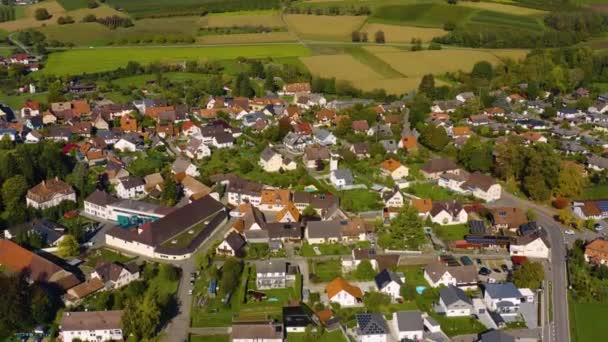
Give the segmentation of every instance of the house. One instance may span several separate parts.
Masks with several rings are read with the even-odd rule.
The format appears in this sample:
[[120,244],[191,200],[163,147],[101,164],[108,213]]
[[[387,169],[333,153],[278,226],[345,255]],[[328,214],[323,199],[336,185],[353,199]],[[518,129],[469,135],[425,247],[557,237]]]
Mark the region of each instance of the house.
[[465,290],[477,288],[477,270],[474,265],[462,266],[449,266],[440,261],[435,261],[424,267],[424,277],[431,287],[447,286],[452,285],[461,288]]
[[577,201],[572,203],[572,210],[575,215],[585,220],[590,219],[599,220],[608,217],[608,200],[589,200],[585,201]]
[[518,236],[515,241],[509,245],[509,251],[511,256],[524,256],[528,258],[537,258],[548,259],[550,255],[550,246],[547,234],[544,230],[539,230],[533,233],[523,236]]
[[69,201],[76,202],[76,194],[73,188],[68,184],[56,178],[48,180],[44,180],[40,183],[27,191],[26,198],[26,205],[29,207],[33,207],[37,209],[45,209],[57,206],[64,201]]
[[233,135],[226,132],[218,132],[213,136],[212,141],[212,145],[217,148],[230,148],[234,146],[234,139]]
[[304,83],[295,83],[285,84],[282,89],[282,90],[277,93],[280,95],[285,96],[289,96],[294,95],[297,93],[310,94],[311,90],[311,84],[306,82],[306,83],[302,82]]
[[400,191],[398,188],[397,188],[392,191],[388,191],[383,193],[382,197],[386,208],[399,208],[403,207],[404,203],[405,203],[404,196]]
[[89,215],[98,218],[105,220],[109,218],[109,215],[106,206],[111,203],[112,203],[118,200],[106,192],[100,190],[96,190],[96,191],[89,195],[84,201],[84,212]]
[[399,147],[399,145],[395,140],[389,139],[384,139],[386,140],[381,140],[380,142],[387,154],[388,153],[396,153]]
[[501,315],[517,315],[519,311],[520,305],[525,299],[522,295],[517,287],[511,282],[505,283],[485,284],[484,295],[483,300],[489,310],[499,313]]
[[369,125],[367,121],[365,120],[356,120],[351,123],[351,124],[353,131],[356,133],[366,134],[369,128]]
[[452,128],[449,133],[451,133],[449,135],[455,139],[458,138],[469,138],[471,135],[471,131],[469,127],[467,126],[455,126],[457,127],[452,127]]
[[312,169],[317,169],[319,165],[322,165],[322,163],[330,160],[330,153],[328,148],[324,146],[317,144],[306,146],[304,153],[303,160],[307,168]]
[[292,272],[288,272],[289,264],[283,261],[276,260],[268,261],[259,261],[255,262],[256,268],[256,287],[261,290],[279,288],[285,288],[291,285],[295,280],[295,274]]
[[[520,339],[504,331],[500,330],[491,330],[480,334],[479,342],[511,342],[522,341],[527,340],[524,338]],[[533,338],[529,341],[534,341],[538,339]]]
[[28,250],[9,240],[0,239],[0,267],[6,270],[16,273],[24,272],[26,279],[30,284],[34,282],[53,285],[64,291],[71,288],[80,283],[76,275],[64,269],[50,260],[43,257]]
[[211,156],[211,151],[209,147],[203,143],[202,139],[191,138],[186,146],[185,151],[186,156],[189,158],[198,160],[207,157]]
[[178,157],[173,163],[171,167],[171,172],[174,174],[183,174],[181,173],[188,175],[192,177],[198,177],[200,174],[197,167],[193,163],[186,159]]
[[469,117],[468,122],[468,123],[474,127],[482,126],[484,125],[488,125],[490,122],[489,117],[486,115],[483,114],[479,115],[473,115]]
[[230,341],[235,342],[282,342],[284,338],[283,324],[272,322],[253,322],[251,323],[237,323],[233,324],[230,337]]
[[82,300],[91,295],[104,289],[104,283],[98,278],[92,278],[67,290],[65,295],[63,299],[66,306],[79,304]]
[[228,197],[228,203],[234,206],[237,206],[242,203],[245,202],[251,203],[252,205],[256,206],[260,205],[262,193],[263,185],[259,183],[250,181],[235,177],[235,178],[229,180],[226,189],[226,193]]
[[397,146],[403,149],[407,152],[413,152],[418,150],[417,137],[414,135],[409,134],[401,138]]
[[432,200],[427,198],[422,198],[424,199],[412,199],[410,204],[416,209],[421,217],[425,218],[429,215],[432,208],[433,208],[433,204]]
[[[148,221],[140,225],[128,229],[118,226],[109,229],[105,235],[105,242],[108,246],[128,251],[132,254],[167,260],[181,260],[189,258],[212,233],[227,220],[227,214],[224,206],[209,195],[176,209],[152,222]],[[184,236],[189,236],[185,240]]]
[[456,100],[460,102],[464,103],[475,98],[475,96],[473,92],[464,92],[456,95]]
[[447,287],[442,287],[440,291],[439,308],[440,306],[442,312],[448,317],[462,317],[471,316],[473,313],[473,301],[467,296],[463,290],[452,285],[448,285]]
[[297,208],[293,203],[294,202],[289,201],[287,205],[277,213],[275,218],[277,222],[287,223],[292,222],[299,222],[301,215],[298,209]]
[[320,125],[324,125],[326,126],[331,124],[335,120],[336,116],[336,112],[333,110],[326,108],[322,108],[321,110],[316,112],[315,115],[316,120],[319,126]]
[[120,288],[127,285],[133,281],[138,280],[140,276],[139,267],[134,263],[124,265],[116,262],[104,262],[97,265],[91,275],[91,278],[98,278],[103,282],[105,289],[112,290]]
[[100,311],[64,312],[60,323],[60,335],[63,342],[84,341],[104,341],[113,340],[120,341],[124,339],[122,328],[122,320],[123,310],[118,311]]
[[390,331],[384,316],[380,313],[360,313],[356,315],[357,327],[356,333],[358,342],[388,342]]
[[479,172],[474,172],[468,176],[467,180],[461,185],[461,189],[477,198],[490,202],[495,201],[501,198],[502,192],[501,185],[497,182],[491,177],[486,175]]
[[460,174],[460,169],[451,159],[441,158],[433,159],[423,166],[421,170],[425,178],[435,180],[439,178],[441,174],[445,173]]
[[266,147],[262,152],[260,156],[259,163],[263,170],[270,173],[273,172],[278,172],[282,168],[283,162],[283,158],[281,154],[276,152],[272,149],[270,147]]
[[367,158],[371,157],[370,156],[370,148],[369,143],[365,142],[356,142],[351,145],[349,149],[359,160]]
[[333,185],[338,189],[342,189],[343,188],[352,186],[354,183],[354,178],[351,171],[348,169],[338,169],[332,171],[330,175],[330,180]]
[[285,329],[286,333],[302,333],[306,331],[307,327],[311,327],[314,332],[320,324],[318,317],[312,312],[309,307],[302,303],[300,303],[296,305],[290,305],[284,306],[282,310],[283,322]]
[[508,229],[515,230],[519,228],[519,226],[528,222],[527,216],[525,212],[521,209],[516,207],[496,207],[490,209],[490,215],[493,226],[497,229]]
[[542,134],[538,132],[530,131],[526,132],[525,132],[520,135],[522,138],[525,144],[530,145],[528,144],[541,143],[547,143],[548,139]]
[[120,119],[120,126],[123,132],[136,132],[137,130],[137,120],[129,114],[124,114]]
[[94,127],[98,130],[107,130],[110,128],[109,123],[105,120],[104,120],[102,116],[97,116],[92,122],[93,127]]
[[608,158],[600,157],[595,155],[591,155],[587,157],[587,167],[592,170],[595,171],[602,171],[608,169]]
[[212,189],[207,186],[196,179],[186,174],[181,180],[181,185],[183,189],[184,196],[191,199],[198,199],[203,197],[212,193]]
[[295,153],[299,153],[303,151],[309,142],[310,138],[293,132],[289,132],[283,139],[283,143],[287,149]]
[[246,242],[244,238],[239,234],[233,231],[232,230],[218,246],[216,249],[216,254],[223,256],[237,256],[241,257],[244,256],[244,249]]
[[423,341],[424,324],[421,311],[410,310],[412,311],[400,311],[394,312],[392,321],[393,329],[399,341]]
[[124,136],[118,140],[114,145],[114,149],[115,149],[122,152],[134,152],[138,150],[139,141],[134,139],[133,140],[133,136]]
[[40,104],[38,101],[26,100],[21,109],[21,116],[24,117],[36,116],[40,115]]
[[145,184],[142,178],[133,176],[123,178],[119,179],[116,187],[117,197],[124,199],[138,199],[144,197],[146,193],[145,190]]
[[404,285],[405,279],[402,274],[398,274],[385,269],[375,276],[374,280],[377,288],[379,292],[386,294],[392,298],[390,299],[396,300],[397,298],[401,298],[401,287]]
[[327,146],[336,144],[337,140],[337,138],[330,131],[323,129],[318,128],[314,128],[313,131],[313,142],[318,144],[322,146]]
[[608,241],[601,239],[596,239],[586,245],[584,255],[586,261],[597,264],[604,264],[608,263]]
[[409,169],[403,165],[399,162],[391,158],[392,159],[385,160],[381,165],[381,171],[385,176],[389,176],[395,180],[399,180],[405,178],[409,175]]
[[31,221],[24,224],[14,226],[4,230],[4,238],[9,239],[14,239],[20,234],[24,234],[28,236],[37,235],[45,246],[57,246],[58,244],[63,238],[66,231],[66,227],[43,218],[44,219],[34,219]]
[[458,201],[454,200],[440,202],[438,201],[432,203],[432,208],[430,212],[430,217],[433,222],[442,225],[463,224],[467,222],[468,218],[468,214],[462,205]]
[[359,287],[352,285],[342,278],[338,277],[327,284],[325,288],[325,292],[327,295],[330,302],[338,303],[343,307],[354,306],[361,303],[363,298],[363,293]]

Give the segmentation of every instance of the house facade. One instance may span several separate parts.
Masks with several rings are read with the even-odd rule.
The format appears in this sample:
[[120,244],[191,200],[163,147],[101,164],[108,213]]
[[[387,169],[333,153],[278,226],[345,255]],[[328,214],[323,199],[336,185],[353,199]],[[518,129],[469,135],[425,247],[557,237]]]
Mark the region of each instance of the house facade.
[[76,202],[76,194],[73,188],[68,184],[56,178],[44,181],[43,181],[29,190],[26,195],[26,205],[29,207],[33,207],[37,209],[47,209],[58,205],[64,201],[69,201]]
[[64,312],[60,324],[60,335],[63,342],[82,341],[119,341],[124,339],[121,320],[123,311],[86,311],[84,312]]

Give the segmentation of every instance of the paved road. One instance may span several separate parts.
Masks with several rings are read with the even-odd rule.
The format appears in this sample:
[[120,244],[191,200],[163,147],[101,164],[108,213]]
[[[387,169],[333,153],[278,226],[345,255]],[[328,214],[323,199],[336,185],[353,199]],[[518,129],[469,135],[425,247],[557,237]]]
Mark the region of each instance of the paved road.
[[565,227],[555,221],[553,217],[556,213],[551,209],[514,196],[503,191],[503,198],[494,205],[500,205],[515,206],[524,209],[533,209],[536,213],[538,224],[547,231],[551,246],[551,255],[547,277],[552,284],[553,293],[549,294],[552,298],[553,314],[553,321],[543,330],[543,341],[550,342],[570,342],[570,333],[568,312],[567,291],[566,257],[567,253],[566,241],[564,233]]

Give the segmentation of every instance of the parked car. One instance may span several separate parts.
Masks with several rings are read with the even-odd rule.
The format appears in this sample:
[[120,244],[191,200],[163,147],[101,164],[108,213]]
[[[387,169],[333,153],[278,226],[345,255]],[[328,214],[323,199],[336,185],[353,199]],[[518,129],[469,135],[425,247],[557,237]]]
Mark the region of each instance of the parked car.
[[598,232],[604,229],[602,225],[598,223],[596,223],[594,227],[594,229],[597,233]]
[[508,272],[509,270],[508,266],[504,264],[503,265],[502,263],[501,268],[504,272]]
[[478,273],[479,275],[486,276],[490,275],[492,272],[491,270],[486,267],[481,267]]
[[463,265],[467,266],[469,265],[473,265],[473,263],[471,259],[467,256],[462,256],[461,258],[460,256],[460,261],[461,261]]
[[496,268],[492,269],[492,270],[497,273],[501,273],[501,270],[499,268]]
[[193,290],[191,289],[189,289],[188,292],[189,295],[192,295],[193,294]]
[[566,230],[565,233],[567,235],[575,235],[575,232],[574,231],[569,229],[570,230]]

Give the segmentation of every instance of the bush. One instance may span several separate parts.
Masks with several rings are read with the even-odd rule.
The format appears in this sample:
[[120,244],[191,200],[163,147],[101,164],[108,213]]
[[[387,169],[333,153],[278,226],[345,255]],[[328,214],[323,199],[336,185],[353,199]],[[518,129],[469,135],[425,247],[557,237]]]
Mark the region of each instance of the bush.
[[89,14],[84,17],[83,16],[82,22],[95,22],[97,21],[97,17],[93,14]]
[[445,24],[444,22],[443,29],[446,31],[452,31],[456,28],[456,24],[453,22],[446,22]]
[[39,21],[41,21],[49,19],[51,16],[47,9],[45,8],[37,8],[35,12],[35,19]]
[[90,0],[87,5],[88,8],[93,9],[99,7],[99,4],[94,0]]
[[570,203],[569,200],[563,197],[559,197],[555,199],[552,204],[557,209],[563,209],[569,206]]
[[57,22],[59,25],[72,24],[75,22],[73,18],[71,16],[67,16],[63,17],[63,16],[58,18]]

